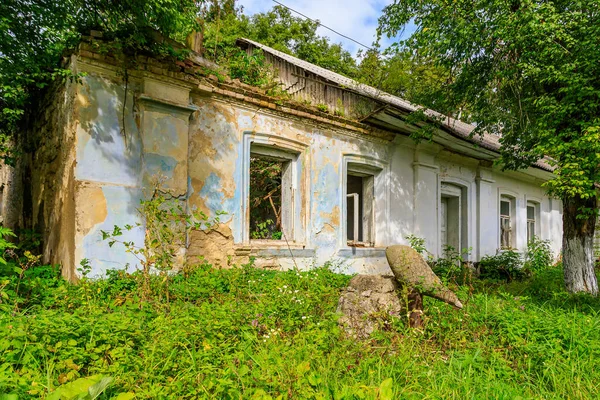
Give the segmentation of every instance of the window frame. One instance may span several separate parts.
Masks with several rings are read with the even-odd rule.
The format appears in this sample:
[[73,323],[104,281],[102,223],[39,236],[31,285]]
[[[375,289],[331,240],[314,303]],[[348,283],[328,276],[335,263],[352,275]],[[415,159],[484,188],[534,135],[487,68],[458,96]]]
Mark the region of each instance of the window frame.
[[[300,248],[306,248],[308,218],[310,211],[310,201],[305,189],[310,187],[310,174],[305,166],[310,165],[310,152],[306,151],[309,146],[302,142],[273,134],[258,132],[246,131],[240,145],[242,153],[241,162],[241,174],[242,180],[238,186],[240,197],[239,204],[239,214],[233,216],[235,223],[239,228],[233,231],[234,243],[239,246],[247,246],[259,248],[271,248],[275,249],[283,247]],[[292,231],[285,240],[271,239],[250,239],[250,206],[249,202],[250,190],[250,162],[251,154],[263,155],[268,157],[282,159],[290,162],[289,168],[292,178],[293,203],[290,208]]]
[[[298,154],[289,152],[273,147],[257,144],[250,147],[250,160],[253,156],[264,159],[276,161],[282,163],[281,179],[281,209],[280,214],[282,237],[281,239],[256,239],[248,238],[250,243],[266,243],[273,242],[278,243],[282,241],[293,241],[294,235],[294,220],[293,215],[296,208],[296,198],[295,194],[297,187],[296,182],[295,169],[297,169],[297,162]],[[251,221],[249,216],[248,221],[248,234],[251,235],[250,228]],[[250,194],[250,186],[248,186],[248,197]],[[252,207],[249,203],[249,212]],[[285,202],[289,203],[286,208]]]
[[[378,227],[377,223],[384,221],[389,213],[388,207],[389,201],[389,190],[387,168],[387,164],[381,160],[367,156],[352,154],[342,154],[342,170],[340,174],[341,195],[340,198],[341,207],[339,231],[339,247],[342,249],[352,249],[352,252],[371,249],[377,247],[378,243],[385,241],[387,232],[382,227]],[[369,220],[371,224],[368,242],[351,243],[348,239],[347,214],[347,179],[348,175],[361,176],[371,176],[373,192],[371,210]]]
[[[345,175],[346,181],[345,189],[346,199],[352,197],[354,202],[353,210],[354,214],[352,217],[354,221],[353,226],[355,227],[354,234],[355,238],[359,236],[360,229],[355,228],[362,225],[362,240],[350,240],[348,237],[348,207],[346,202],[345,225],[345,236],[347,240],[346,246],[351,247],[374,247],[375,241],[375,186],[376,172],[370,169],[365,169],[364,166],[357,166],[354,164],[348,164]],[[362,194],[352,193],[347,193],[347,187],[348,176],[352,176],[361,178],[361,186]],[[372,192],[365,196],[365,189]],[[360,214],[362,208],[362,219]],[[365,178],[367,181],[365,186]]]
[[[540,227],[541,205],[538,201],[528,200],[526,203],[526,212],[527,230],[526,234],[527,242],[528,244],[534,236],[535,237],[539,237]],[[533,215],[533,219],[530,219],[528,214],[529,210],[529,207],[533,207],[534,211]],[[530,223],[533,223],[533,237],[530,239]]]
[[[498,229],[499,237],[499,246],[500,250],[512,250],[516,249],[517,231],[517,212],[516,197],[508,194],[502,194],[500,196],[499,200],[498,217],[499,225]],[[505,202],[509,204],[509,210],[508,217],[509,225],[508,246],[503,245],[503,224],[502,203]]]

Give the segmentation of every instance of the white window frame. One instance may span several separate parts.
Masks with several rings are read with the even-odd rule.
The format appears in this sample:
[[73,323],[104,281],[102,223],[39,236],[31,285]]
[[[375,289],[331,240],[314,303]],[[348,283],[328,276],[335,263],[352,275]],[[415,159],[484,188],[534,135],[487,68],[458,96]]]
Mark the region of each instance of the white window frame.
[[[308,151],[308,145],[298,141],[273,134],[257,132],[244,132],[241,148],[242,156],[242,181],[239,186],[240,194],[240,213],[234,217],[235,224],[241,228],[233,233],[235,244],[246,246],[268,248],[275,248],[291,246],[295,248],[302,248],[306,246],[306,236],[307,219],[310,214],[310,201],[304,188],[310,188],[310,174],[306,166],[310,164],[310,155]],[[289,223],[291,230],[283,240],[267,239],[250,239],[250,206],[249,202],[250,188],[250,162],[251,154],[263,155],[268,157],[282,160],[290,163],[287,169],[290,176],[290,186],[292,203],[289,208]]]
[[[498,205],[499,237],[499,248],[502,250],[513,250],[516,248],[517,232],[517,216],[516,197],[506,194],[501,194]],[[509,212],[508,216],[509,226],[509,241],[508,246],[503,246],[503,241],[502,237],[503,227],[502,220],[503,222],[502,205],[503,202],[507,202],[509,205]]]
[[[526,210],[527,230],[526,235],[527,233],[526,239],[527,237],[527,243],[529,243],[531,239],[530,236],[530,224],[533,223],[533,237],[539,237],[540,227],[540,203],[538,202],[529,200],[526,204]],[[532,219],[529,218],[529,207],[533,207],[534,211],[534,218]]]
[[[457,199],[458,203],[458,220],[459,218],[458,246],[455,250],[462,253],[463,249],[468,249],[468,225],[469,221],[468,210],[469,210],[468,203],[469,196],[467,186],[463,184],[448,180],[441,180],[439,186],[439,201],[438,206],[440,209],[438,216],[439,252],[440,256],[444,256],[444,246],[442,243],[442,225],[445,223],[442,221],[441,204],[446,198],[446,204],[449,204],[448,200]],[[447,223],[449,209],[447,207],[445,218]],[[446,226],[446,236],[448,232],[448,226]]]
[[[347,193],[347,182],[345,188],[347,199],[352,199],[353,203],[354,216],[352,216],[354,229],[354,240],[348,239],[348,223],[345,224],[345,233],[347,240],[347,246],[352,247],[374,247],[375,241],[375,182],[376,176],[379,172],[363,165],[348,164],[346,170],[346,183],[349,176],[361,177],[362,182],[363,193],[360,195],[356,193]],[[359,241],[359,226],[362,225],[363,238]],[[348,207],[346,206],[345,222],[348,220]],[[362,204],[363,214],[360,219],[360,210]],[[365,195],[365,189],[371,193]]]
[[[387,231],[382,224],[387,220],[389,213],[389,176],[387,163],[382,160],[368,156],[356,154],[346,153],[342,155],[342,170],[340,174],[341,195],[340,200],[341,211],[340,216],[339,243],[340,248],[352,249],[353,252],[371,249],[386,242],[387,238]],[[353,245],[348,241],[347,224],[347,178],[349,174],[354,175],[372,176],[373,196],[372,209],[370,217],[371,225],[370,237],[368,242],[360,242]]]

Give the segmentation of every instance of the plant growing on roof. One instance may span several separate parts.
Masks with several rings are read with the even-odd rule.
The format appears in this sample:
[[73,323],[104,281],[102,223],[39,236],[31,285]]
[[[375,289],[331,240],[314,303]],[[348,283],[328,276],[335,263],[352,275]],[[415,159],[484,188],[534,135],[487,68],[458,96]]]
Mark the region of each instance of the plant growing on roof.
[[528,167],[545,156],[554,167],[554,177],[545,184],[549,193],[563,200],[563,255],[565,285],[570,292],[588,292],[594,295],[599,294],[593,261],[593,241],[598,205],[598,184],[600,177],[600,82],[598,78],[600,59],[597,44],[600,39],[600,17],[597,0],[569,1],[539,1],[519,0],[506,2],[502,0],[459,2],[449,7],[445,0],[398,0],[386,7],[380,21],[380,33],[394,36],[410,21],[415,21],[418,28],[414,34],[399,45],[431,60],[447,71],[446,82],[433,93],[448,109],[458,110],[466,102],[473,121],[478,122],[474,134],[486,132],[501,134],[502,168],[515,170]]

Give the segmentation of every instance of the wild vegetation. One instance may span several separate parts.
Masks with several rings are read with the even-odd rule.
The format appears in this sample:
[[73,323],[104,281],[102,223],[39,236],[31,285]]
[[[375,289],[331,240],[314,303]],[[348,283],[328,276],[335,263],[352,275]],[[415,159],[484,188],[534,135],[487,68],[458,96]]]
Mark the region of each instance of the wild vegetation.
[[457,277],[448,281],[466,306],[460,311],[435,300],[426,299],[424,329],[407,329],[406,316],[381,316],[380,329],[364,342],[346,337],[337,325],[336,307],[340,291],[351,277],[343,273],[343,266],[328,265],[308,271],[271,272],[247,265],[221,271],[206,265],[189,266],[171,277],[167,287],[161,274],[150,275],[147,287],[143,272],[109,271],[105,279],[90,279],[84,275],[77,286],[61,279],[55,267],[32,264],[22,245],[5,254],[6,262],[0,269],[0,398],[73,398],[82,393],[89,398],[222,398],[286,399],[505,398],[596,398],[599,394],[600,304],[597,299],[586,295],[570,295],[563,290],[560,264],[534,273],[529,278],[507,281]]

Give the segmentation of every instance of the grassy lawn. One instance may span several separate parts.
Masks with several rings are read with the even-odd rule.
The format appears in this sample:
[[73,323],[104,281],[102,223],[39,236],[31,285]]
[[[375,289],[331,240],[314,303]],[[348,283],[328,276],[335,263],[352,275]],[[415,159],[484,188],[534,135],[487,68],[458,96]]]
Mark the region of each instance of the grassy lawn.
[[561,269],[555,268],[544,272],[527,281],[508,283],[479,282],[455,288],[466,307],[459,311],[432,299],[425,300],[426,322],[424,331],[408,330],[403,319],[392,319],[367,341],[347,340],[337,326],[335,311],[339,293],[351,277],[322,268],[307,272],[272,272],[247,267],[230,270],[214,270],[202,266],[165,281],[160,277],[152,277],[150,301],[140,302],[143,291],[140,277],[114,272],[107,281],[85,281],[77,287],[57,279],[49,268],[30,269],[16,293],[16,278],[0,278],[3,295],[0,312],[0,394],[17,394],[3,398],[45,398],[58,387],[83,377],[99,374],[113,378],[113,382],[99,398],[145,398],[162,399],[195,398],[239,399],[386,399],[575,398],[588,399],[600,396],[600,302],[592,297],[567,295],[561,288]]

